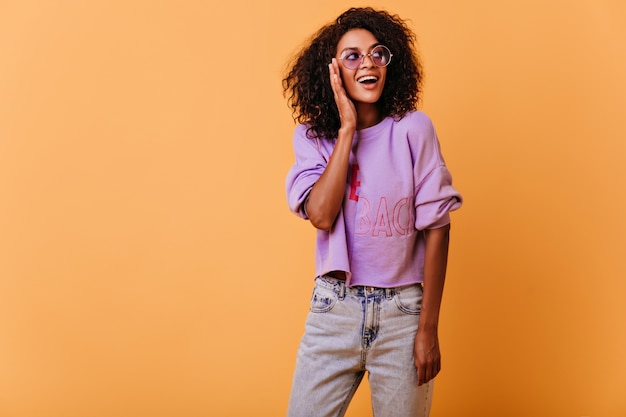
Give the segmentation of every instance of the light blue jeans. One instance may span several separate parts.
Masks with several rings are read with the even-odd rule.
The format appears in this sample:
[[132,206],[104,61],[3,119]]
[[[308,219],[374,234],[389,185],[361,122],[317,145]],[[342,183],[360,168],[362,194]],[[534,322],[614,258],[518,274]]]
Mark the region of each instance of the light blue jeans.
[[422,288],[419,284],[390,289],[367,287],[346,287],[343,281],[326,276],[316,278],[310,310],[298,352],[287,417],[337,417],[344,416],[349,404],[366,371],[371,388],[373,412],[375,417],[425,417],[429,415],[432,399],[433,381],[418,387],[413,352],[422,300]]

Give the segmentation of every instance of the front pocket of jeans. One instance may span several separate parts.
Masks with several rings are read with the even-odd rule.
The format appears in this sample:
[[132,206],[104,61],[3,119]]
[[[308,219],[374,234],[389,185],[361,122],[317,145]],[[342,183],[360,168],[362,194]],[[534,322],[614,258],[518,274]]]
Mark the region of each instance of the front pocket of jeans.
[[422,296],[422,289],[418,286],[413,286],[411,287],[402,289],[397,291],[394,297],[397,306],[400,311],[407,314],[416,315],[420,314],[421,310]]
[[311,298],[310,307],[311,312],[318,313],[324,313],[329,311],[333,308],[337,301],[337,296],[335,292],[324,289],[319,287],[315,287]]

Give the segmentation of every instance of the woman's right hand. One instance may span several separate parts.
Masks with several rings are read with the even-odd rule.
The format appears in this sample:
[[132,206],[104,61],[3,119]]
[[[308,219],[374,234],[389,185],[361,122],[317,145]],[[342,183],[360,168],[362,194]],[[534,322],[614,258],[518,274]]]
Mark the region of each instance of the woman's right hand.
[[330,230],[341,208],[345,192],[346,180],[348,174],[349,162],[353,139],[357,124],[357,116],[354,104],[347,95],[342,83],[339,66],[337,61],[334,57],[329,65],[331,86],[334,94],[334,98],[338,109],[341,123],[338,133],[337,140],[330,159],[324,171],[312,188],[306,203],[306,211],[312,224],[317,228],[323,230]]
[[335,102],[338,108],[341,125],[341,129],[345,129],[353,132],[356,129],[357,117],[356,109],[353,102],[348,96],[343,86],[338,62],[336,58],[332,58],[332,62],[329,64],[330,80],[332,90],[333,90]]

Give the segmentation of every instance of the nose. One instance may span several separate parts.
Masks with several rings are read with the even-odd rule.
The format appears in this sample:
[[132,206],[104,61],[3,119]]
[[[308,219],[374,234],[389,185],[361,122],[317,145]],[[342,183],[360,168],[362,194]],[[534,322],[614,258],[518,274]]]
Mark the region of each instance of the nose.
[[[362,59],[360,67],[363,68],[367,68],[375,66],[375,65],[371,56],[371,53],[367,53],[369,54],[364,54]],[[366,64],[366,59],[369,60],[369,65]]]

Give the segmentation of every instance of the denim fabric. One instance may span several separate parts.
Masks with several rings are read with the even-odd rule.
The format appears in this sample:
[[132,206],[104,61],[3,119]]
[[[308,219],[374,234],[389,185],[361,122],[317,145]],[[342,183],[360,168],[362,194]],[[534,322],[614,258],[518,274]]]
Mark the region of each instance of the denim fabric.
[[429,415],[432,398],[433,381],[418,387],[416,369],[414,365],[413,352],[422,300],[422,287],[418,284],[390,289],[357,286],[346,287],[343,281],[328,277],[317,277],[311,301],[311,306],[298,352],[287,417],[333,417],[344,416],[350,401],[367,371],[372,394],[372,404],[374,417],[425,417]]

